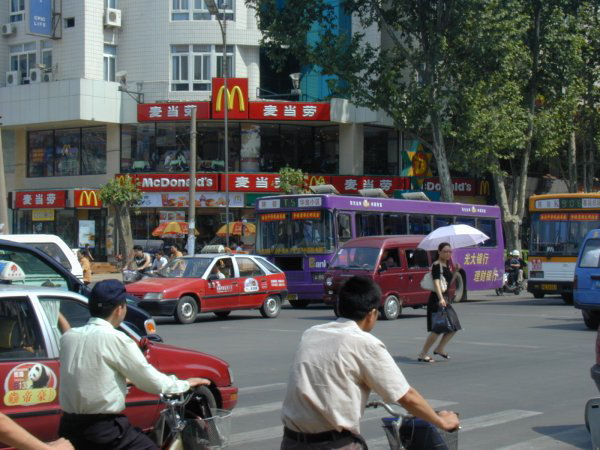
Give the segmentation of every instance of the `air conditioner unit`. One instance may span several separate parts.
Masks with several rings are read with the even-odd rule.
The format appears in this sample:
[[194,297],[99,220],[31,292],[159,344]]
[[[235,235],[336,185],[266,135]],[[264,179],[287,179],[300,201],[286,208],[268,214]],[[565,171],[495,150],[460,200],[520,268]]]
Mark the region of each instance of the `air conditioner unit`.
[[43,71],[38,68],[34,68],[29,70],[29,77],[30,83],[39,83],[42,81],[43,75]]
[[113,8],[108,8],[105,10],[104,21],[104,25],[107,27],[112,27],[121,28],[121,10]]
[[16,29],[15,25],[11,23],[6,23],[8,24],[3,24],[0,31],[3,36],[9,36],[13,35],[16,31]]
[[51,72],[45,72],[45,70],[42,74],[42,82],[49,82],[53,81],[53,73]]
[[6,73],[6,85],[9,86],[15,86],[20,85],[21,81],[20,72],[18,71],[9,71],[7,72]]

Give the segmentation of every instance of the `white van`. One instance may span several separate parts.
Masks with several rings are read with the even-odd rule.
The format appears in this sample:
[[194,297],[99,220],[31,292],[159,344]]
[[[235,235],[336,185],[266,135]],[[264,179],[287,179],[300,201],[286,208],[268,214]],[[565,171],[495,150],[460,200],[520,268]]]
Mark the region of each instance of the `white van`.
[[0,235],[0,239],[26,244],[30,245],[45,253],[56,260],[71,272],[75,276],[80,280],[83,280],[83,271],[75,253],[61,238],[55,235],[45,234],[10,234],[6,235]]

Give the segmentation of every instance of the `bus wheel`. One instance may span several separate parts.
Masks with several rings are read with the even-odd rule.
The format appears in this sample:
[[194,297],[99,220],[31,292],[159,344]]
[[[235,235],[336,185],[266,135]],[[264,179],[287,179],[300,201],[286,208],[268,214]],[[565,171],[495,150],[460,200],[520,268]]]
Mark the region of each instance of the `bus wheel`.
[[382,317],[386,320],[394,320],[398,318],[402,311],[402,307],[397,297],[393,295],[389,295],[386,299],[381,309],[381,313]]
[[299,309],[305,308],[309,305],[310,301],[308,300],[289,300],[290,305],[294,308]]
[[543,298],[545,294],[541,292],[537,291],[534,291],[533,294],[534,298],[539,299]]
[[573,294],[571,293],[565,293],[561,295],[562,298],[564,303],[570,305],[574,304],[573,303]]
[[464,272],[460,272],[460,276],[456,280],[455,298],[454,300],[456,303],[465,302],[467,301],[467,292],[465,276]]

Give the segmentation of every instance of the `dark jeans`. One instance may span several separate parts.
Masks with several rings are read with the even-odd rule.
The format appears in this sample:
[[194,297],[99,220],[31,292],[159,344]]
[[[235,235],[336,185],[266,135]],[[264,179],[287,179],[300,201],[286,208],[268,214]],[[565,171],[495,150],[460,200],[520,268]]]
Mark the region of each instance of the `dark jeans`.
[[127,449],[136,450],[158,450],[158,446],[138,428],[132,426],[126,416],[122,415],[97,414],[91,415],[65,414],[60,420],[59,435],[69,440],[77,450],[123,450]]
[[445,450],[449,450],[443,438],[439,432],[436,426],[424,420],[417,418],[408,418],[403,420],[400,430],[400,436],[404,445],[407,450],[422,450],[426,449]]

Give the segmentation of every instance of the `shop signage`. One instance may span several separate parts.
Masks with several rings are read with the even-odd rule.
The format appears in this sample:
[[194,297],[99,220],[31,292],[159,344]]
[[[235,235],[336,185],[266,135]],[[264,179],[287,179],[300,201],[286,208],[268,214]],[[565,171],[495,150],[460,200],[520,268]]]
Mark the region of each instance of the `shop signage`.
[[29,34],[50,37],[53,35],[53,15],[52,0],[28,0],[28,18],[27,22],[28,28],[27,33]]
[[320,219],[321,215],[320,211],[303,211],[301,212],[292,212],[292,219],[295,220],[301,220]]
[[[141,207],[148,207],[155,208],[170,207],[183,208],[189,206],[189,195],[186,193],[166,193],[162,194],[156,193],[146,193],[142,195]],[[196,208],[224,208],[226,205],[226,194],[221,192],[213,193],[196,193]],[[229,198],[229,207],[244,207],[244,194],[238,193],[230,193]]]
[[332,183],[341,194],[358,194],[358,190],[365,189],[379,188],[391,196],[395,190],[405,190],[411,188],[411,181],[410,177],[396,177],[374,176],[331,176],[331,185]]
[[32,221],[54,221],[55,216],[54,213],[54,209],[36,209],[32,211]]
[[[184,192],[189,191],[189,174],[131,174],[130,175],[138,185],[139,189],[144,192]],[[218,191],[218,175],[215,173],[205,174],[207,173],[198,173],[196,176],[196,190],[201,191]],[[124,175],[116,175],[118,177]]]
[[76,208],[102,208],[102,202],[99,196],[99,190],[74,190],[74,204]]
[[[279,191],[279,174],[257,174],[246,173],[242,174],[229,174],[229,191],[262,192],[275,192]],[[226,180],[225,175],[221,173],[221,178],[220,182],[221,190],[226,190],[225,184]]]
[[54,190],[52,191],[39,191],[19,192],[15,192],[15,208],[66,208],[66,191],[62,190]]
[[278,221],[285,220],[285,213],[266,213],[268,214],[263,214],[259,217],[261,217],[261,221],[265,222],[270,221]]
[[[454,195],[473,196],[477,195],[477,181],[473,179],[461,178],[452,178],[453,189]],[[439,178],[429,178],[424,180],[423,187],[424,191],[441,191],[441,183],[439,182]]]
[[224,109],[227,108],[229,119],[248,119],[248,111],[249,107],[248,100],[248,78],[227,78],[227,91],[224,85],[224,78],[212,78],[212,119],[219,119],[224,118]]
[[543,213],[545,214],[540,214],[540,220],[545,221],[567,221],[568,219],[568,214],[566,213]]
[[310,121],[330,121],[330,104],[326,103],[286,102],[252,102],[250,105],[250,111],[249,118],[256,120],[287,120]]
[[189,121],[191,117],[191,108],[196,105],[196,116],[198,120],[210,119],[210,102],[175,102],[171,103],[158,103],[138,104],[137,107],[138,122],[174,121],[181,121],[185,120]]

